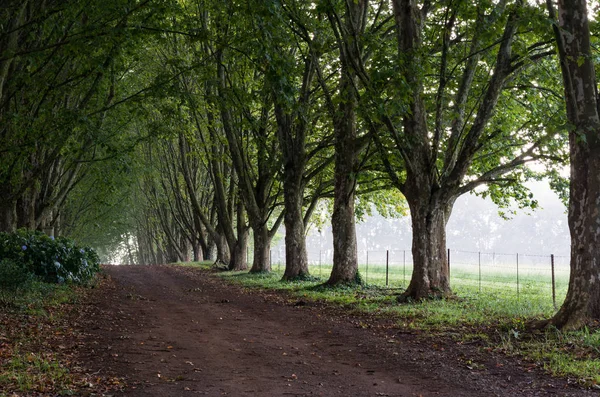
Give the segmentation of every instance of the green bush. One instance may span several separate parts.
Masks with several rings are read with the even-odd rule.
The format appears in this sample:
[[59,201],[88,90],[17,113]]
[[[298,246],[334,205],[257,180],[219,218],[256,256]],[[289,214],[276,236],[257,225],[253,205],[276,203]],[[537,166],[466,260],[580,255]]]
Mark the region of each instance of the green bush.
[[49,283],[62,283],[66,282],[85,283],[99,270],[99,259],[96,253],[90,248],[77,246],[72,240],[65,238],[52,238],[38,231],[19,230],[14,233],[0,233],[0,260],[10,260],[19,264],[30,273]]
[[0,288],[9,289],[15,289],[21,286],[33,278],[33,273],[24,266],[23,264],[11,259],[6,258],[1,260],[0,261]]

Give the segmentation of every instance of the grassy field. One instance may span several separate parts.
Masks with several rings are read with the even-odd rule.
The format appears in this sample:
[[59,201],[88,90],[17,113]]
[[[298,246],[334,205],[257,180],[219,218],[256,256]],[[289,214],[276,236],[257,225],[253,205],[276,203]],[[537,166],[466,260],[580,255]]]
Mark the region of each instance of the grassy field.
[[[524,307],[520,312],[528,309],[530,316],[539,313],[551,313],[554,309],[552,282],[552,275],[542,269],[521,268],[517,278],[516,267],[492,268],[482,268],[480,274],[478,266],[463,266],[452,267],[451,276],[451,285],[454,292],[460,296],[478,300],[492,300],[501,299],[510,301],[516,306]],[[406,289],[412,275],[412,265],[393,264],[386,268],[384,264],[363,264],[358,265],[362,278],[367,285],[397,289]],[[556,306],[560,306],[566,294],[568,283],[568,273],[562,272],[555,272],[555,298]],[[310,266],[311,274],[325,281],[332,269],[332,264],[317,263]],[[279,262],[273,264],[273,268],[276,273],[282,273],[284,264]]]
[[[444,300],[431,300],[406,304],[397,304],[396,297],[403,289],[410,278],[410,272],[397,267],[388,273],[388,287],[385,286],[386,275],[385,266],[361,265],[360,271],[366,283],[362,286],[329,288],[322,285],[331,270],[331,265],[314,265],[310,268],[312,277],[307,281],[282,282],[283,265],[274,262],[272,272],[265,274],[250,274],[246,272],[222,272],[218,275],[231,282],[252,289],[267,289],[285,291],[293,297],[309,300],[324,301],[345,306],[351,310],[393,317],[399,328],[418,330],[431,337],[445,336],[462,341],[480,341],[487,349],[510,355],[517,355],[534,362],[554,375],[574,377],[586,385],[595,386],[600,385],[600,330],[596,328],[573,332],[564,332],[554,329],[537,332],[527,331],[527,323],[531,320],[548,318],[556,312],[552,300],[551,279],[549,275],[523,272],[519,277],[519,290],[517,294],[516,274],[496,272],[491,272],[479,282],[479,274],[466,269],[454,268],[451,277],[452,287],[458,299]],[[556,280],[557,304],[561,303],[565,296],[567,279],[563,276]],[[210,267],[208,263],[190,265]]]

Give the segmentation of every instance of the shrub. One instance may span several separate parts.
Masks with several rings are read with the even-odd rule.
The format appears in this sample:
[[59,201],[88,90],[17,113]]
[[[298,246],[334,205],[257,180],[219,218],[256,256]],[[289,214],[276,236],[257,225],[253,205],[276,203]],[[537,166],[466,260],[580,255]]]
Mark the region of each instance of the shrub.
[[33,278],[33,273],[19,262],[11,259],[6,258],[1,260],[0,261],[0,288],[9,289],[16,289]]
[[99,269],[99,259],[96,253],[90,248],[77,246],[72,240],[65,238],[52,238],[38,231],[19,230],[15,233],[0,233],[0,259],[8,259],[21,264],[24,269],[37,276],[46,282],[55,283],[71,282],[76,283],[86,283]]

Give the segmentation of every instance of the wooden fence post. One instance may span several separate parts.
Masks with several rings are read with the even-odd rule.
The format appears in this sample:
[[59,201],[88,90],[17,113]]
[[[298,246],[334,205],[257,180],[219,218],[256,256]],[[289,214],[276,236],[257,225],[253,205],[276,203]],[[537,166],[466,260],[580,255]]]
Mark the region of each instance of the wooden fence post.
[[386,286],[390,285],[389,284],[389,250],[386,250]]
[[556,300],[556,294],[555,275],[555,261],[554,254],[551,254],[551,269],[552,289],[552,295],[553,305],[555,309],[557,309]]

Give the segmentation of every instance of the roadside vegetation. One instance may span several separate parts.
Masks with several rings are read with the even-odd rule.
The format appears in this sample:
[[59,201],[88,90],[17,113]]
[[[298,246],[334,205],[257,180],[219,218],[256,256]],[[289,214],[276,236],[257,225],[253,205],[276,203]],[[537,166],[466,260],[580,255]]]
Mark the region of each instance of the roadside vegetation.
[[[282,281],[282,273],[275,268],[273,272],[264,274],[227,271],[216,273],[223,279],[248,289],[283,293],[292,300],[300,304],[315,302],[336,305],[359,316],[359,326],[369,328],[376,319],[393,319],[393,327],[417,335],[425,340],[438,341],[443,338],[458,344],[472,344],[486,351],[521,358],[526,362],[525,367],[529,369],[538,367],[555,376],[566,377],[582,385],[600,389],[600,326],[586,327],[578,331],[562,331],[552,327],[543,330],[529,331],[527,326],[531,321],[546,318],[553,315],[555,310],[547,300],[517,298],[513,291],[497,289],[484,290],[480,293],[464,293],[452,299],[427,300],[397,305],[397,296],[403,292],[403,288],[391,288],[370,284],[329,287],[323,285],[326,277],[314,276],[294,281]],[[212,262],[190,262],[186,265],[208,269],[212,269]],[[455,289],[460,292],[460,284]]]
[[54,239],[41,233],[21,230],[15,233],[0,233],[0,315],[0,396],[29,395],[81,395],[82,390],[89,392],[98,388],[114,388],[116,382],[88,374],[77,362],[76,351],[83,335],[78,323],[86,314],[81,302],[97,282],[96,275],[100,269],[96,253],[89,248],[77,246],[71,239]]

